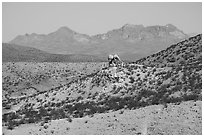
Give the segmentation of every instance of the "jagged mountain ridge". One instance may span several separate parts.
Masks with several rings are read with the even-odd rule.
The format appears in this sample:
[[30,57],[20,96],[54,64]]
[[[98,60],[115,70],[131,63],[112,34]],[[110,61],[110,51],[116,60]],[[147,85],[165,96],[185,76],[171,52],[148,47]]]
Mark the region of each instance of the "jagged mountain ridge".
[[160,50],[164,49],[171,44],[176,43],[188,37],[188,35],[184,33],[173,25],[169,24],[165,26],[151,26],[145,27],[142,25],[136,25],[126,24],[120,28],[109,31],[107,33],[90,36],[85,34],[81,34],[74,31],[67,27],[60,27],[57,31],[50,33],[46,35],[39,35],[34,33],[32,34],[20,35],[8,43],[32,47],[51,53],[60,54],[81,54],[94,55],[104,57],[113,52],[118,53],[121,58],[125,60],[133,60],[141,58],[154,53]]

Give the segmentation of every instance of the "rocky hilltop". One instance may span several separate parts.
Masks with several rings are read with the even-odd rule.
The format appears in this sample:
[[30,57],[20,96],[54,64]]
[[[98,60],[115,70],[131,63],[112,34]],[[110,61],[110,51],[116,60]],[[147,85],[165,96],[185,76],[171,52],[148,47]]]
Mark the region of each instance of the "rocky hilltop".
[[164,49],[170,45],[178,42],[189,37],[189,36],[174,26],[170,24],[163,26],[149,26],[145,27],[142,25],[138,25],[126,24],[120,28],[109,31],[107,33],[90,36],[85,34],[81,34],[74,31],[67,27],[61,27],[56,31],[46,35],[42,34],[36,34],[36,33],[21,35],[17,36],[17,37],[9,42],[10,44],[14,44],[36,48],[45,51],[49,53],[60,54],[82,54],[93,55],[101,57],[105,57],[109,54],[114,52],[118,54],[124,60],[130,60],[132,61],[141,58],[159,51]]

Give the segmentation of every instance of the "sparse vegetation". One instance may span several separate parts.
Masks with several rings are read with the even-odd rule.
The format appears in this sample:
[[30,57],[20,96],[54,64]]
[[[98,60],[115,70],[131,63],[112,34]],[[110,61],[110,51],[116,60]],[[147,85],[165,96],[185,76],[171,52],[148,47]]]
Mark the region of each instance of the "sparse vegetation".
[[[3,99],[2,106],[7,112],[2,114],[2,120],[10,131],[21,124],[30,123],[37,123],[42,122],[42,126],[47,129],[46,123],[52,120],[61,119],[65,119],[69,122],[72,122],[72,118],[81,118],[87,115],[91,117],[96,113],[103,113],[120,110],[120,114],[123,114],[125,109],[135,109],[152,105],[163,104],[166,109],[169,103],[180,103],[184,101],[195,100],[202,100],[202,76],[201,43],[200,34],[188,41],[180,42],[184,44],[182,47],[186,47],[185,50],[180,50],[176,48],[180,44],[173,45],[167,49],[151,56],[137,61],[138,64],[126,64],[122,67],[117,67],[117,77],[113,77],[108,67],[95,72],[96,68],[100,68],[100,65],[90,64],[89,68],[80,65],[76,64],[75,68],[70,67],[70,64],[49,64],[51,63],[34,64],[28,67],[28,63],[24,63],[24,65],[16,63],[7,63],[3,64]],[[49,81],[53,81],[51,88],[43,87],[43,83],[50,84]],[[193,51],[193,54],[185,56],[187,50]],[[17,107],[16,111],[12,113],[12,107]],[[193,42],[195,43],[190,46],[188,45]],[[96,65],[93,71],[91,68]],[[39,89],[40,85],[44,90]],[[183,60],[179,59],[183,56]]]

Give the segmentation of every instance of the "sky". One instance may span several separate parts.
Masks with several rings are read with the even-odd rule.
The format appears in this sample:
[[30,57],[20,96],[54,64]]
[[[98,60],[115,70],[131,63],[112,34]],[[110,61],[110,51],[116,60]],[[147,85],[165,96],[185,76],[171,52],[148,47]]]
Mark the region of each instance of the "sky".
[[92,3],[88,2],[84,3],[58,3],[54,2],[50,3],[35,3],[31,2],[25,3],[20,2],[16,3],[8,2],[10,3],[3,2],[2,7],[2,38],[3,42],[8,42],[13,39],[18,35],[23,35],[27,33],[47,34],[55,31],[61,27],[66,26],[75,31],[81,33],[91,35],[105,33],[110,30],[119,28],[126,24],[133,24],[137,25],[142,24],[145,26],[160,25],[172,24],[174,25],[185,33],[202,33],[202,2],[192,3],[188,2],[182,3],[174,2],[176,3],[161,3],[155,2],[151,3],[149,2],[141,3],[136,2],[128,3],[121,2],[113,3],[108,2],[106,3]]

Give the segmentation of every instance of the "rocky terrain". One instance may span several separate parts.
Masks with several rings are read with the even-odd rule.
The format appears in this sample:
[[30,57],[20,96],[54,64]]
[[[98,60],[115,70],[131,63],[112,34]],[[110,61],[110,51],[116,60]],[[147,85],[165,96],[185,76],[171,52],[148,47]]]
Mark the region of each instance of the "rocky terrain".
[[35,92],[39,92],[44,90],[48,90],[52,88],[66,83],[70,81],[75,78],[81,77],[97,71],[105,65],[104,63],[56,63],[58,62],[52,63],[40,63],[26,62],[10,63],[6,62],[8,63],[3,63],[2,68],[3,73],[2,76],[2,81],[3,97],[8,96],[12,97],[17,96],[24,96],[24,94],[29,94],[29,92],[33,93],[33,91]]
[[[36,64],[28,63],[28,68],[26,63],[22,64],[16,63],[7,63],[3,64],[3,76],[2,80],[3,84],[3,133],[6,134],[198,134],[202,134],[202,117],[201,113],[202,89],[202,62],[201,58],[202,54],[201,48],[202,44],[201,34],[169,47],[165,50],[157,53],[151,56],[132,63],[124,63],[124,65],[117,68],[115,77],[113,67],[108,67],[106,63],[96,64],[62,64],[42,63]],[[54,83],[52,87],[49,85],[41,91],[39,85],[43,85],[43,83]],[[27,88],[19,89],[20,85]],[[20,132],[26,127],[27,131]],[[174,60],[168,60],[174,56]],[[183,62],[181,56],[185,59]],[[30,82],[27,85],[26,81]]]
[[126,24],[120,28],[109,31],[107,33],[95,35],[93,36],[89,36],[85,34],[81,34],[74,31],[67,27],[60,27],[57,31],[47,34],[48,35],[42,34],[36,34],[36,33],[21,35],[18,36],[14,39],[8,43],[13,44],[19,45],[36,48],[49,53],[58,54],[79,54],[92,55],[100,57],[105,57],[109,54],[116,53],[124,60],[132,61],[152,54],[166,48],[172,44],[174,44],[184,39],[188,39],[188,35],[183,32],[177,28],[173,25],[169,24],[162,26],[157,25],[155,26],[149,26],[145,27],[142,25],[138,25]]

